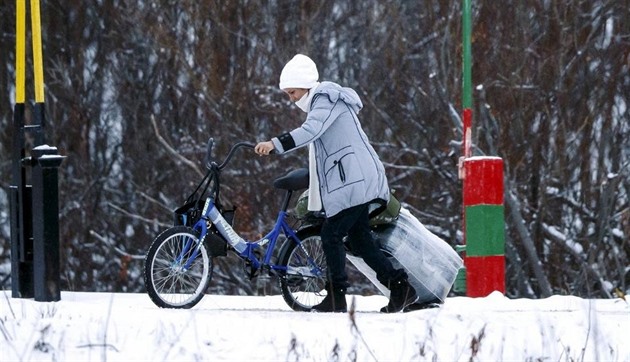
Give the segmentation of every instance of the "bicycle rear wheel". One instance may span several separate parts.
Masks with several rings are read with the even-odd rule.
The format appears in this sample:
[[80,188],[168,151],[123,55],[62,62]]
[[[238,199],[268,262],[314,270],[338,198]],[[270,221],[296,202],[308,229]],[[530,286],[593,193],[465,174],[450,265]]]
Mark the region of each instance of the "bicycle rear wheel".
[[294,311],[310,311],[313,306],[320,303],[325,296],[326,276],[326,261],[323,250],[320,236],[318,230],[310,230],[296,234],[301,241],[300,245],[293,240],[288,239],[284,245],[279,259],[280,265],[287,266],[287,271],[279,279],[280,286],[284,300]]
[[166,230],[156,237],[149,249],[145,261],[145,285],[150,298],[158,306],[164,308],[191,308],[201,300],[212,278],[213,264],[211,256],[208,251],[205,244],[201,245],[197,254],[193,260],[194,251],[200,236],[198,231],[186,226],[177,226]]

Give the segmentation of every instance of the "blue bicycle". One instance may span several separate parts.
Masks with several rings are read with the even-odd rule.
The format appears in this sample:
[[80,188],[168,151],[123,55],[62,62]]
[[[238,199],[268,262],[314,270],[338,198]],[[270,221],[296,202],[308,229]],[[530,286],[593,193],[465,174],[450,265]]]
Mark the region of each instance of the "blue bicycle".
[[[239,148],[254,148],[253,144],[242,142],[235,144],[221,164],[212,159],[213,140],[209,139],[205,163],[207,173],[183,206],[175,210],[175,225],[160,233],[154,240],[148,250],[145,260],[145,284],[149,296],[157,306],[165,308],[191,308],[202,299],[213,275],[213,258],[227,255],[228,251],[235,252],[250,269],[250,276],[263,271],[278,278],[284,300],[294,311],[309,311],[313,305],[318,304],[325,297],[326,264],[319,233],[308,228],[296,232],[287,222],[287,211],[292,195],[296,191],[308,188],[308,169],[294,170],[274,181],[274,187],[285,191],[284,201],[271,231],[259,240],[249,241],[240,236],[231,226],[235,209],[226,209],[220,199],[221,173]],[[273,257],[278,246],[280,247],[277,258]]]

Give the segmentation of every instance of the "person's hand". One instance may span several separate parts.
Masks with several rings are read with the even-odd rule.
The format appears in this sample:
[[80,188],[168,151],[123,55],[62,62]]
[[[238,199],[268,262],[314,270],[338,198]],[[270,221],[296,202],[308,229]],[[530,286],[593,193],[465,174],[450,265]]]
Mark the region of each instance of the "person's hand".
[[275,148],[275,147],[271,141],[268,141],[264,142],[260,142],[256,145],[254,149],[256,153],[262,156],[263,155],[267,155],[271,153]]

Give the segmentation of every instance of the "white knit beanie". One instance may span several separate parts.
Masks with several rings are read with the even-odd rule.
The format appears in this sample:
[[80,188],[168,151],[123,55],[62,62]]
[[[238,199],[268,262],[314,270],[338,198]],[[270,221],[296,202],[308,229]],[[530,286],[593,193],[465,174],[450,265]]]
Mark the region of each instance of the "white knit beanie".
[[285,65],[281,73],[279,87],[280,89],[295,88],[310,89],[318,84],[319,75],[316,64],[308,56],[301,54],[297,54]]

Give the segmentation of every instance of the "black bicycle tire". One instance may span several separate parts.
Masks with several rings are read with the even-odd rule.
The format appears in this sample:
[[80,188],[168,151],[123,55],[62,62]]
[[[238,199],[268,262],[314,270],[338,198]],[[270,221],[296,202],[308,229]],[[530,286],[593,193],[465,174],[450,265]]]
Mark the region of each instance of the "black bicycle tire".
[[[200,247],[201,254],[196,258],[201,258],[202,264],[201,278],[191,296],[183,301],[178,303],[172,302],[165,298],[165,294],[158,290],[155,276],[158,271],[156,265],[156,258],[170,240],[179,235],[186,235],[199,238],[199,232],[192,228],[187,226],[174,226],[160,233],[153,241],[148,250],[145,260],[144,276],[145,286],[148,294],[153,303],[162,308],[189,309],[196,305],[203,297],[211,281],[213,273],[213,259],[205,243]],[[168,273],[173,273],[172,265]],[[175,276],[171,279],[175,280]]]
[[[302,279],[301,281],[297,279],[304,288],[312,291],[308,293],[295,289],[292,290],[292,283],[291,276],[284,272],[278,279],[283,298],[289,307],[296,311],[311,311],[311,307],[321,302],[325,296],[320,293],[325,289],[326,278],[325,276],[326,262],[321,245],[321,238],[319,228],[313,228],[300,231],[296,235],[302,242],[303,247],[310,249],[309,254],[314,257],[316,262],[323,272],[321,278],[312,278],[308,280]],[[288,266],[291,262],[291,258],[295,256],[296,248],[298,245],[295,241],[289,238],[284,243],[279,256],[279,264],[283,266]],[[305,293],[301,296],[296,295],[298,292]],[[316,245],[310,245],[315,241]]]

